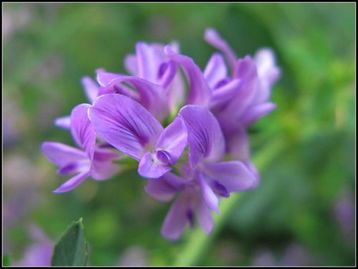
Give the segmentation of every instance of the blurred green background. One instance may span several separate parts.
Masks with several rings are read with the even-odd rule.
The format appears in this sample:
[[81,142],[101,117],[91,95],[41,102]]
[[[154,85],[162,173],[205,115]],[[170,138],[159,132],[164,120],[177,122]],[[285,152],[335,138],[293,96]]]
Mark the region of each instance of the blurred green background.
[[[56,169],[41,153],[39,148],[42,141],[57,141],[73,145],[68,131],[53,126],[53,120],[59,116],[67,115],[75,104],[87,102],[79,81],[84,74],[94,77],[94,70],[101,67],[113,72],[124,72],[123,61],[125,55],[134,52],[134,43],[141,41],[166,43],[175,40],[180,43],[182,52],[190,56],[203,68],[214,49],[202,39],[206,27],[215,27],[240,56],[252,54],[261,47],[271,47],[277,53],[277,61],[282,70],[282,77],[273,90],[272,100],[277,103],[278,109],[249,128],[253,157],[265,153],[266,167],[261,173],[261,184],[257,189],[245,193],[202,253],[195,261],[195,265],[355,265],[355,96],[356,92],[355,45],[355,3],[280,4],[201,3],[65,4],[48,4],[6,3],[2,5],[3,25],[3,182],[3,223],[4,253],[9,254],[12,261],[20,261],[33,243],[27,230],[29,225],[36,224],[54,243],[71,222],[83,216],[86,236],[90,245],[90,265],[172,265],[190,240],[195,240],[195,233],[186,230],[184,238],[173,244],[160,236],[160,227],[170,205],[154,201],[143,192],[145,180],[137,177],[135,171],[128,170],[120,176],[100,183],[88,179],[73,192],[57,195],[51,192],[67,178],[56,175]],[[279,143],[282,150],[272,153],[263,150],[273,143]]]

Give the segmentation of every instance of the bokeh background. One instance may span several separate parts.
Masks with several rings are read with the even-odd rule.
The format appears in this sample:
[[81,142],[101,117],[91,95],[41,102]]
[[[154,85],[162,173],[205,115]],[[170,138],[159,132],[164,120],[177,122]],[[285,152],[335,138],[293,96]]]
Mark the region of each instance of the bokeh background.
[[[213,3],[164,3],[52,4],[2,3],[3,72],[3,225],[3,253],[8,254],[13,265],[40,261],[61,235],[69,224],[82,217],[90,247],[90,265],[172,265],[191,239],[195,240],[196,233],[187,231],[182,239],[173,244],[160,236],[160,227],[170,205],[152,200],[143,190],[145,180],[137,177],[135,171],[130,170],[115,178],[99,183],[89,179],[72,192],[58,195],[51,192],[67,178],[56,175],[56,168],[39,152],[40,143],[46,140],[73,144],[68,131],[53,126],[53,120],[59,116],[67,115],[75,104],[86,102],[80,83],[81,76],[88,75],[94,77],[94,70],[101,67],[113,72],[124,72],[123,61],[125,55],[133,52],[136,41],[159,42],[165,43],[176,39],[181,45],[181,51],[190,56],[203,68],[214,49],[203,41],[205,27],[215,27],[242,58],[262,47],[272,47],[276,53],[278,65],[282,68],[282,77],[273,90],[272,100],[277,103],[278,109],[249,128],[253,155],[265,159],[265,168],[261,172],[262,181],[258,188],[244,194],[208,243],[191,265],[355,265],[355,118],[356,76],[355,61],[355,3],[289,3],[285,4]],[[280,151],[265,151],[272,143],[280,144]]]

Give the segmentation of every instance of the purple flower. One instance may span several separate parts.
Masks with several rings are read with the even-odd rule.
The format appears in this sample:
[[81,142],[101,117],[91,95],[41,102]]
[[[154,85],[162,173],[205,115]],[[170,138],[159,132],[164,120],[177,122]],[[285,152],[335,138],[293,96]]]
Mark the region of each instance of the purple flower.
[[[222,53],[213,53],[203,73],[199,67],[191,58],[180,53],[177,44],[164,45],[138,42],[134,53],[127,56],[124,63],[129,75],[107,72],[102,68],[96,70],[96,81],[86,77],[81,81],[90,104],[82,104],[74,108],[70,117],[57,118],[56,125],[69,128],[80,150],[57,142],[44,142],[42,149],[46,156],[59,167],[59,174],[77,174],[54,191],[61,192],[72,190],[90,175],[97,180],[107,179],[116,173],[121,168],[111,163],[116,159],[120,158],[122,153],[138,162],[138,174],[149,179],[145,188],[146,192],[156,199],[166,202],[177,196],[162,226],[162,234],[169,239],[178,239],[187,224],[193,226],[196,220],[206,233],[210,233],[213,227],[212,210],[220,214],[219,205],[220,199],[229,197],[231,193],[247,190],[256,186],[259,181],[259,174],[251,161],[248,135],[246,130],[249,125],[275,108],[275,104],[269,101],[272,86],[280,75],[280,70],[276,67],[273,53],[268,49],[259,50],[254,57],[247,56],[239,60],[228,44],[214,29],[208,29],[205,34],[205,39]],[[121,153],[112,152],[113,148],[118,149]],[[188,151],[184,150],[188,144]]]
[[204,72],[204,76],[214,91],[211,103],[211,107],[215,114],[224,117],[230,115],[231,123],[240,124],[246,126],[272,111],[276,106],[268,101],[273,84],[276,82],[280,75],[280,70],[275,64],[275,60],[273,52],[269,49],[265,48],[258,51],[253,59],[249,55],[241,59],[237,59],[233,51],[214,29],[206,29],[205,36],[206,41],[218,49],[223,52],[229,64],[231,76],[227,76],[228,72],[223,58],[220,54],[214,53],[207,65]]
[[230,69],[230,73],[225,64],[222,54],[214,53],[210,59],[204,71],[204,75],[210,86],[213,91],[212,97],[210,103],[210,108],[217,118],[223,131],[226,143],[226,150],[232,158],[244,161],[256,175],[259,179],[259,174],[250,160],[250,152],[248,136],[246,133],[246,127],[255,121],[271,112],[277,106],[268,101],[272,87],[280,75],[280,70],[275,64],[275,60],[273,52],[269,49],[262,49],[257,52],[253,58],[247,56],[242,59],[237,59],[235,54],[229,45],[220,36],[214,29],[207,29],[205,33],[205,40],[223,53],[228,62]]
[[149,181],[146,187],[147,193],[157,199],[164,201],[171,199],[176,192],[180,192],[179,196],[171,208],[164,222],[162,229],[162,234],[169,239],[177,239],[181,234],[186,224],[192,224],[196,216],[200,225],[206,233],[210,233],[213,226],[213,222],[210,211],[211,209],[219,214],[219,199],[225,197],[229,197],[230,193],[249,189],[254,183],[256,179],[250,170],[241,161],[222,161],[224,156],[225,144],[224,138],[221,130],[219,124],[212,113],[206,108],[193,105],[188,105],[180,110],[179,115],[185,124],[188,132],[189,158],[189,163],[182,167],[183,178],[170,173],[165,175],[159,179]]
[[[131,75],[138,77],[160,86],[162,89],[161,93],[165,95],[167,100],[167,104],[171,113],[176,113],[178,106],[182,104],[184,96],[185,86],[183,78],[178,70],[177,64],[171,60],[165,52],[165,45],[155,43],[153,44],[148,44],[140,41],[136,46],[136,54],[127,55],[125,59],[125,67]],[[169,46],[174,52],[179,53],[179,48],[178,44],[173,42]]]
[[149,178],[157,178],[170,171],[172,167],[178,160],[186,145],[187,136],[185,128],[181,120],[176,119],[164,129],[157,119],[147,110],[140,104],[132,99],[120,94],[110,94],[99,97],[96,101],[94,105],[90,110],[90,117],[96,129],[98,135],[111,145],[136,160],[140,162],[138,171],[141,176]]
[[118,159],[120,155],[111,151],[111,150],[96,145],[96,134],[93,126],[89,120],[87,115],[90,105],[86,104],[80,104],[73,109],[70,117],[71,127],[71,132],[74,139],[77,144],[82,150],[57,142],[44,142],[41,147],[42,151],[47,157],[51,161],[59,167],[58,174],[77,174],[68,180],[53,192],[60,193],[70,191],[76,187],[88,177],[90,176],[97,180],[103,180],[108,178],[119,171],[119,167],[111,162]]

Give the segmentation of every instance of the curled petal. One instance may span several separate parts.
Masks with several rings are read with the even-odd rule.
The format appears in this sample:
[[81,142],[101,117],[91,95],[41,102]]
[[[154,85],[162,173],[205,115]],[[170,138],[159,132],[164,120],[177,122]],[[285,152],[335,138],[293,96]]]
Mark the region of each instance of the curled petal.
[[171,48],[167,46],[166,48],[166,52],[171,59],[178,64],[182,66],[185,73],[188,79],[189,87],[189,92],[188,97],[186,103],[189,104],[194,104],[206,106],[209,102],[211,95],[211,91],[200,69],[194,62],[190,57],[183,55],[175,53]]
[[229,63],[232,70],[235,68],[236,62],[236,56],[232,49],[231,48],[227,43],[219,34],[216,30],[212,28],[208,28],[205,32],[204,39],[210,44],[224,53]]
[[111,145],[135,159],[139,160],[145,152],[145,147],[153,147],[163,129],[160,123],[154,118],[152,114],[141,105],[135,101],[123,95],[115,94],[102,95],[97,99],[94,105],[90,110],[89,114],[98,135]]
[[218,88],[213,92],[212,99],[210,105],[211,109],[219,109],[221,108],[231,101],[233,97],[237,92],[241,83],[241,79],[235,79]]
[[209,60],[204,71],[204,76],[207,82],[211,89],[214,89],[219,82],[227,77],[227,69],[223,58],[221,54],[215,53],[214,53]]
[[178,66],[172,61],[168,61],[170,62],[166,62],[161,65],[158,71],[158,83],[164,87],[165,88],[167,88],[173,80],[178,70]]
[[181,155],[187,143],[187,131],[185,125],[180,117],[176,117],[172,123],[167,126],[161,134],[157,142],[156,147],[158,151],[162,149],[166,152],[170,154],[171,165],[175,164]]
[[70,191],[77,187],[80,184],[90,175],[90,173],[89,171],[85,171],[71,178],[64,183],[58,188],[54,191],[52,192],[57,193],[61,193]]
[[179,114],[184,120],[188,133],[189,156],[191,165],[195,167],[198,163],[204,159],[208,162],[213,162],[222,158],[225,150],[225,144],[223,134],[218,122],[211,112],[206,108],[192,105],[188,105],[180,110]]
[[71,113],[71,132],[74,139],[78,145],[86,151],[91,161],[93,159],[94,149],[95,148],[96,136],[95,130],[93,126],[88,117],[88,110],[91,106],[88,104],[80,104],[73,109]]
[[161,63],[165,60],[165,56],[163,50],[164,47],[158,44],[149,45],[143,42],[136,43],[136,51],[138,71],[138,76],[151,82],[156,84],[158,76],[157,77],[159,67]]
[[148,152],[149,153],[145,153],[143,157],[141,158],[138,169],[138,173],[143,177],[150,178],[158,178],[165,174],[166,173],[171,170],[171,166],[166,165],[160,162],[154,157],[153,158],[152,153]]
[[[167,115],[168,111],[167,97],[162,87],[147,80],[137,77],[118,74],[106,72],[100,69],[97,73],[97,79],[99,83],[105,87],[109,87],[111,88],[117,86],[121,83],[127,83],[135,89],[139,94],[139,102],[146,108],[151,112],[161,119]],[[120,93],[132,97],[132,94],[126,94],[122,86],[122,90]]]

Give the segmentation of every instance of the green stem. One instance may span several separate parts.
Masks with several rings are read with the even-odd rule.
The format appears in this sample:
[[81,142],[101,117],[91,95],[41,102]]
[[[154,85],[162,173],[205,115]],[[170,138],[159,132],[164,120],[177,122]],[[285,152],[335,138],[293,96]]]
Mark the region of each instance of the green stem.
[[[234,207],[238,201],[242,196],[242,194],[238,194],[233,196],[228,199],[223,199],[220,204],[221,214],[219,215],[214,214],[215,229],[210,235],[206,235],[200,228],[201,227],[196,227],[191,233],[189,239],[185,242],[183,247],[177,256],[173,266],[192,266],[197,265],[197,263],[207,250],[211,242],[222,228],[225,221]],[[279,138],[278,140],[274,142],[269,144],[266,148],[254,157],[254,162],[256,166],[260,172],[264,171],[273,159],[277,156],[284,146]]]

